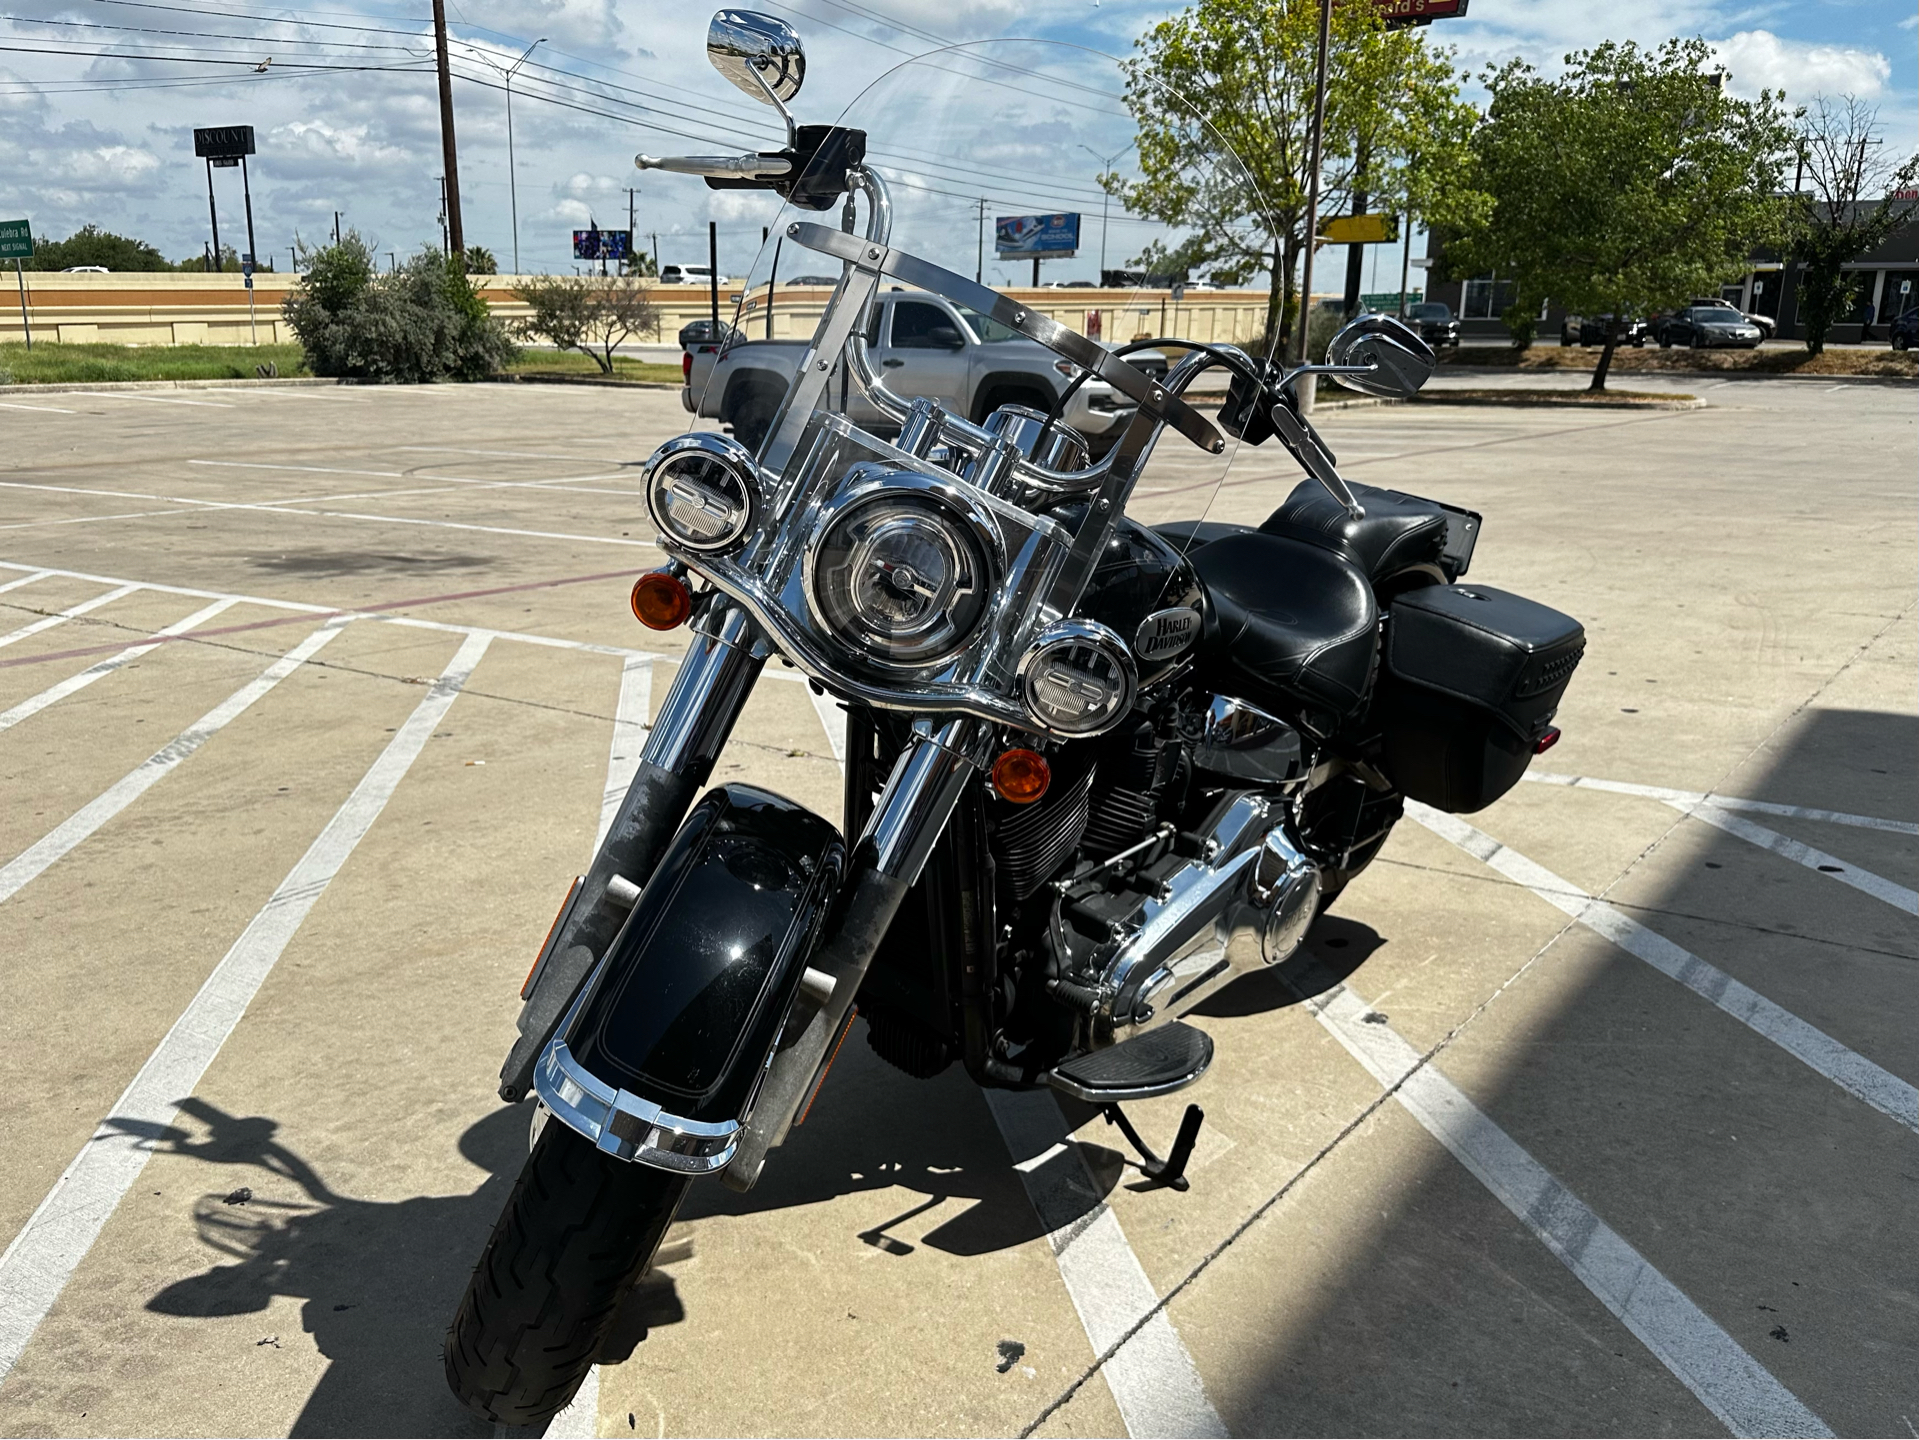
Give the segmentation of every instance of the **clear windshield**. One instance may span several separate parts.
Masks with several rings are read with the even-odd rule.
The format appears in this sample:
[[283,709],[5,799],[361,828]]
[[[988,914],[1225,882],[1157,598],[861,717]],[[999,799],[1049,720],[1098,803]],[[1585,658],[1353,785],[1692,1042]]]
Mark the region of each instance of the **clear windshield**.
[[[823,416],[897,442],[911,402],[925,400],[978,427],[1010,405],[1053,416],[1045,442],[1054,467],[1087,469],[1126,449],[1148,387],[1173,377],[1198,415],[1215,420],[1230,374],[1218,367],[1192,378],[1180,369],[1194,342],[1253,348],[1264,341],[1267,289],[1185,289],[1209,254],[1176,204],[1148,202],[1136,187],[1188,197],[1187,210],[1263,212],[1256,186],[1216,130],[1179,97],[1132,82],[1116,57],[1052,42],[996,41],[935,51],[895,66],[846,104],[832,123],[865,134],[865,167],[880,183],[818,210],[784,202],[768,191],[726,190],[734,224],[763,227],[768,238],[744,279],[725,288],[723,314],[740,333],[709,372],[696,405],[759,453],[762,464],[795,473],[803,419],[817,433]],[[1214,454],[1171,428],[1135,464],[1125,512],[1144,524],[1207,519],[1221,493],[1230,494],[1232,518],[1262,519],[1299,476],[1282,454],[1224,493],[1236,446],[1229,436]],[[887,274],[866,293],[811,227],[869,237],[993,293],[985,297],[926,274]],[[1098,486],[1082,486],[1076,512],[1072,485],[1018,492],[1017,501],[1076,527]],[[784,387],[808,342],[824,344],[816,363],[830,378],[789,401]],[[1090,373],[1083,342],[1120,353],[1133,369],[1115,382]],[[829,96],[804,94],[793,105],[799,120],[823,119]],[[1054,345],[1032,338],[1029,315],[1055,323]],[[838,324],[847,340],[834,342],[834,307],[859,306],[858,317]],[[1148,173],[1139,161],[1142,136],[1150,154],[1166,157]],[[782,504],[800,498],[786,487],[807,483],[791,472],[783,484]],[[805,411],[782,433],[787,411],[803,400]],[[1190,198],[1225,196],[1234,204],[1195,205]],[[699,186],[699,179],[661,176],[661,184]],[[937,446],[922,458],[937,467],[946,453]]]

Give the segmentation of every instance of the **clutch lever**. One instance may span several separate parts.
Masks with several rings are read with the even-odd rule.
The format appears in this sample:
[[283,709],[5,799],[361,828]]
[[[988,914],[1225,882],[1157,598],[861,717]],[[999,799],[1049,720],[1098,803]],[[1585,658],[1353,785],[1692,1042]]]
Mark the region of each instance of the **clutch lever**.
[[637,169],[654,169],[680,174],[760,180],[776,180],[788,178],[792,174],[793,161],[791,156],[777,153],[730,156],[698,156],[654,157],[642,153],[635,156],[634,162]]
[[1275,431],[1293,456],[1312,477],[1320,482],[1346,511],[1351,520],[1364,519],[1365,511],[1337,471],[1334,458],[1310,423],[1305,420],[1282,398],[1273,404],[1270,414]]

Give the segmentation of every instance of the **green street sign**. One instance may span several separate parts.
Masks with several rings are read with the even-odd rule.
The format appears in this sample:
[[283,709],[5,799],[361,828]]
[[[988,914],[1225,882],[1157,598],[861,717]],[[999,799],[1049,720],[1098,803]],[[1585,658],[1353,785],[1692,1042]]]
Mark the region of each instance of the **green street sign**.
[[13,258],[31,258],[34,249],[29,220],[22,219],[13,221],[0,221],[0,259]]

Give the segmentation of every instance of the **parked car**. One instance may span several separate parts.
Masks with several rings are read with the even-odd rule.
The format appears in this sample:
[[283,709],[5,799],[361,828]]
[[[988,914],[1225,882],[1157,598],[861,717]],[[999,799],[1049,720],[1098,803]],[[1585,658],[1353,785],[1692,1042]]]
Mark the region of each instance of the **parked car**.
[[839,275],[798,275],[782,279],[779,283],[784,286],[833,287],[839,283]]
[[677,343],[684,349],[705,344],[722,344],[742,333],[724,321],[716,322],[709,318],[699,318],[681,327],[677,334]]
[[[1051,350],[966,307],[928,292],[900,290],[880,295],[869,323],[867,345],[881,378],[897,377],[905,392],[934,399],[950,412],[979,423],[1002,405],[1020,405],[1047,412],[1080,370]],[[720,346],[699,346],[687,353],[682,403],[688,411],[726,424],[741,442],[758,449],[810,340],[739,340]],[[1097,451],[1118,437],[1137,407],[1102,380],[1089,379],[1075,390],[1061,418]],[[857,386],[849,391],[850,415],[861,425],[885,424]],[[1130,353],[1127,361],[1157,379],[1166,374],[1166,357],[1155,350]]]
[[75,265],[77,266],[64,267],[61,273],[77,274],[75,273],[104,274],[111,273],[108,267],[93,265]]
[[[1696,297],[1688,302],[1687,309],[1714,309],[1726,312],[1727,317],[1744,322],[1758,328],[1763,339],[1773,339],[1776,329],[1776,321],[1771,317],[1743,312],[1724,299],[1705,297]],[[1652,337],[1663,345],[1669,343],[1665,338],[1665,328],[1675,317],[1684,313],[1684,309],[1677,311],[1656,313],[1650,321]]]
[[[1563,346],[1605,345],[1613,317],[1607,313],[1591,316],[1568,315],[1562,322],[1560,342]],[[1650,333],[1647,321],[1629,317],[1621,325],[1617,343],[1638,348],[1643,347]]]
[[1756,348],[1763,339],[1763,331],[1734,307],[1721,303],[1689,306],[1667,317],[1660,329],[1658,339],[1662,348],[1685,344],[1697,349],[1721,346]]
[[1907,350],[1919,343],[1919,306],[1907,310],[1892,319],[1888,326],[1892,348],[1896,350]]
[[711,266],[694,264],[670,264],[662,267],[658,278],[659,284],[693,284],[709,286],[715,283],[722,285],[731,283],[729,277],[722,273],[715,280]]
[[1435,349],[1446,348],[1457,349],[1460,344],[1461,326],[1445,302],[1424,301],[1410,305],[1407,310],[1407,322],[1417,330],[1423,340]]

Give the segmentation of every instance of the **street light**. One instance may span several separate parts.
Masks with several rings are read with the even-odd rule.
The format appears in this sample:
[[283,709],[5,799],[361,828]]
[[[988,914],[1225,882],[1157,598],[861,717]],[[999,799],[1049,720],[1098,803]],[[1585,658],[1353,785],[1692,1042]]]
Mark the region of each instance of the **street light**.
[[476,57],[503,75],[509,150],[509,182],[513,251],[513,271],[517,276],[520,272],[517,225],[517,193],[511,99],[511,80],[540,44],[547,43],[547,37],[541,37],[533,42],[511,66],[503,67],[482,51],[475,51]]
[[[1102,227],[1100,253],[1100,284],[1104,285],[1107,233],[1107,220],[1110,194],[1102,183]],[[1135,142],[1130,141],[1110,157],[1103,157],[1083,143],[1078,146],[1101,162],[1101,176],[1107,173],[1117,158],[1133,147]]]

